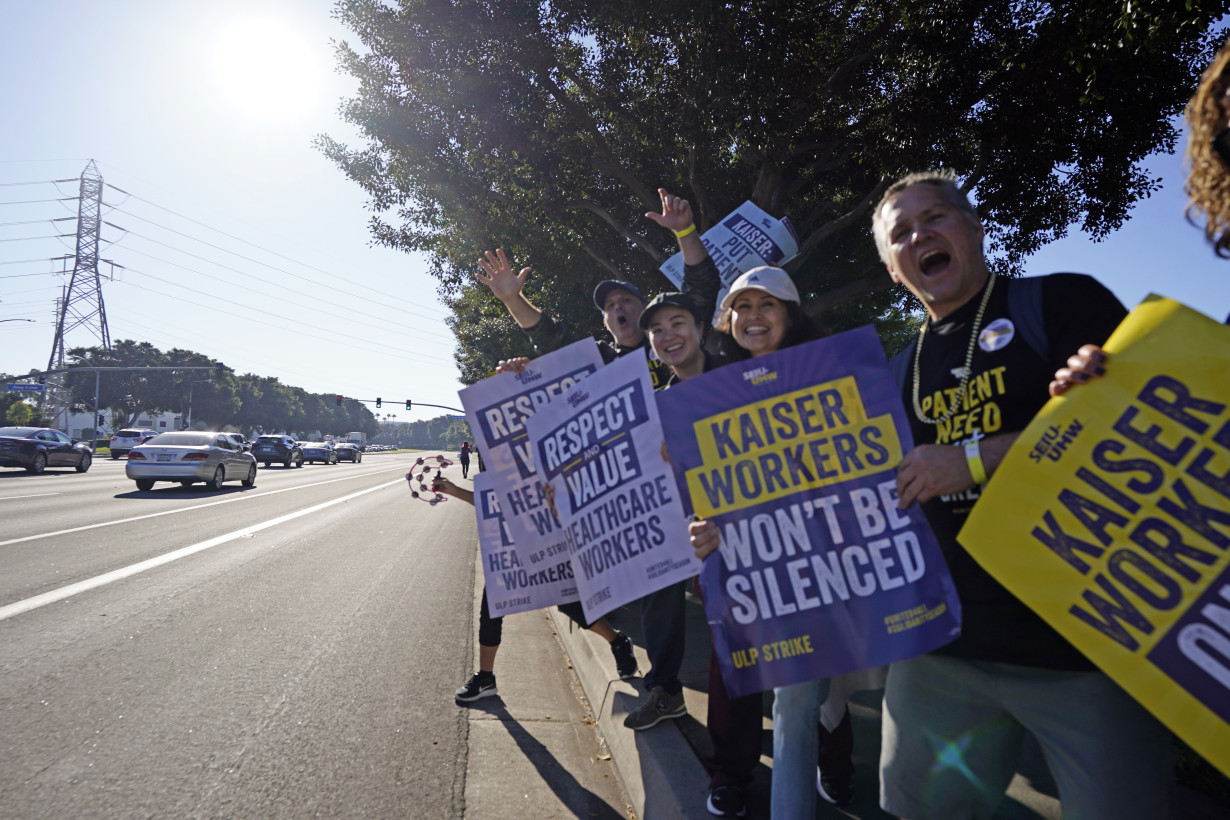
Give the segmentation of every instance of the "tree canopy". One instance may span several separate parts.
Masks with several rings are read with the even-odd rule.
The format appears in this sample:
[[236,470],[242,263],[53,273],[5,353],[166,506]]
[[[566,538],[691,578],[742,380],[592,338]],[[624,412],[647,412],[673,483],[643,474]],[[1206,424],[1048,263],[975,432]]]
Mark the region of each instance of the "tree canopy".
[[650,293],[669,286],[656,268],[673,250],[673,238],[642,216],[658,207],[658,186],[690,199],[702,232],[746,199],[797,226],[803,252],[788,265],[809,309],[833,330],[877,320],[883,331],[899,327],[907,294],[890,284],[871,242],[869,210],[888,181],[914,169],[951,166],[973,192],[988,229],[988,254],[999,271],[1012,272],[1026,255],[1077,225],[1097,238],[1120,226],[1135,202],[1157,188],[1140,163],[1153,150],[1173,150],[1177,133],[1170,119],[1181,110],[1222,32],[1209,29],[1227,7],[1221,1],[1121,0],[1094,9],[1076,0],[834,0],[830,2],[683,3],[678,0],[563,0],[549,4],[522,0],[341,0],[334,13],[357,37],[356,45],[338,44],[339,65],[359,80],[358,95],[343,105],[344,116],[365,134],[362,144],[349,146],[323,135],[317,145],[371,196],[373,236],[384,245],[427,254],[453,316],[463,381],[480,379],[501,356],[525,351],[524,338],[472,276],[481,251],[503,246],[518,265],[535,267],[526,294],[579,331],[599,330],[589,294],[597,280],[614,277],[632,281]]
[[[70,366],[119,367],[208,367],[212,370],[103,371],[98,383],[100,407],[110,410],[113,429],[133,426],[141,415],[168,411],[186,413],[191,406],[191,422],[195,429],[216,429],[232,426],[245,430],[345,433],[358,430],[374,436],[380,428],[372,412],[359,401],[345,400],[339,407],[333,395],[313,394],[298,387],[282,384],[277,378],[236,373],[222,363],[191,350],[174,349],[164,352],[147,343],[121,339],[109,350],[101,347],[79,348],[69,350]],[[65,379],[75,409],[93,410],[95,382],[93,371],[70,372]]]

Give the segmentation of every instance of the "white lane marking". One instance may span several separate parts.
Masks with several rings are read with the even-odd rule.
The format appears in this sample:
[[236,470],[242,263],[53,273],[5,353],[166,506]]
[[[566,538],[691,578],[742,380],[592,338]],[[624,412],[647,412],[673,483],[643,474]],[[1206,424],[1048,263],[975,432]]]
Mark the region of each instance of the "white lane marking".
[[0,541],[0,547],[18,543],[120,524],[180,513],[243,500],[266,497],[270,495],[334,483],[361,477],[365,477],[391,471],[387,469],[356,475],[351,475],[314,483],[253,494],[249,493],[197,505],[110,521],[97,523],[68,529]]
[[402,478],[394,481],[381,484],[264,522],[238,530],[79,582],[8,605],[0,608],[0,621],[140,573],[228,542],[359,497],[369,493],[402,483]]
[[40,497],[60,495],[62,493],[44,493],[40,494],[27,495],[8,497],[0,497],[0,501]]

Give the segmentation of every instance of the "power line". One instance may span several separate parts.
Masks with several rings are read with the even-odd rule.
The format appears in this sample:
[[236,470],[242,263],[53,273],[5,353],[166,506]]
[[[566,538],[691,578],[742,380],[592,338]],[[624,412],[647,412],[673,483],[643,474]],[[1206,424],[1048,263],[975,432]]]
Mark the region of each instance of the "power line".
[[[301,335],[331,344],[340,344],[369,352],[383,352],[360,347],[342,342],[341,343],[309,333],[295,327],[278,326],[281,330]],[[375,345],[388,350],[402,350],[394,346],[371,342],[367,339],[327,328],[320,328],[325,332],[344,338]],[[201,308],[205,307],[190,300],[143,286],[144,290]],[[245,320],[254,318],[218,308],[211,307],[206,309],[222,314]],[[430,363],[447,360],[443,357],[426,354],[410,354]],[[157,280],[165,284],[174,284],[154,275],[130,268],[126,270]],[[182,286],[178,287],[221,301],[221,297]],[[270,314],[262,313],[260,319],[269,321]],[[415,361],[404,356],[395,356],[410,361]]]
[[[259,295],[281,300],[293,305],[310,310],[318,309],[319,305],[305,304],[287,297],[283,287],[271,281],[240,271],[234,271],[283,291],[279,293],[270,293],[229,281],[220,277],[161,258],[130,247],[127,251],[197,275],[223,283],[231,287],[248,289]],[[365,320],[382,322],[390,326],[397,332],[409,331],[409,327],[383,319],[358,309],[339,304],[329,303],[330,308],[350,311]],[[428,334],[419,332],[424,337],[431,338]],[[125,266],[125,270],[135,270]],[[430,318],[429,321],[439,321]]]
[[75,182],[79,181],[79,178],[71,178],[67,179],[47,180],[40,181],[20,182],[0,183],[0,187],[11,187],[33,185],[52,184],[56,184],[68,182]]
[[[19,264],[23,264],[35,262],[44,262],[71,259],[72,255],[65,255],[67,256],[55,257],[44,257],[21,260],[0,261],[0,265]],[[27,275],[41,275],[39,274],[24,274]]]
[[20,201],[0,201],[0,206],[11,205],[18,205],[39,204],[57,202],[73,201],[77,198],[73,197],[62,197],[60,198]]
[[[310,284],[337,292],[349,298],[386,308],[388,304],[356,294],[351,290],[337,288],[319,283],[307,278],[230,251],[213,244],[151,222],[156,226],[222,251],[304,281]],[[182,249],[154,238],[145,234],[127,229],[109,222],[103,222],[108,226],[125,232],[125,237],[112,241],[121,241],[128,236],[136,237],[185,255],[277,287],[284,286],[240,269]],[[441,317],[426,315],[407,311],[411,315],[430,321],[442,321]],[[129,213],[139,219],[143,218]]]
[[31,237],[17,237],[4,239],[0,239],[0,242],[9,242],[33,240],[56,238],[63,238],[76,236],[73,234],[57,234],[59,235],[54,235]]
[[37,224],[44,222],[52,222],[72,220],[75,217],[67,216],[68,217],[47,218],[10,222],[4,223],[0,223],[0,227],[7,227],[19,225]]
[[[178,217],[186,220],[214,232],[235,240],[249,246],[270,254],[278,258],[294,263],[303,267],[326,275],[348,285],[350,284],[350,280],[346,277],[333,273],[329,271],[301,261],[269,249],[250,241],[213,227],[207,224],[148,200],[135,194],[132,194],[109,183],[106,183],[107,186],[131,198],[145,203]],[[269,267],[292,276],[300,278],[323,287],[332,287],[281,269],[259,262],[257,264],[265,264]],[[403,299],[399,297],[391,296],[390,297],[417,307],[423,307],[429,309],[436,309],[436,308],[409,300]],[[116,210],[143,220],[144,218],[125,210],[119,209],[117,206]],[[164,226],[158,225],[159,227],[163,227],[168,230],[173,230]],[[196,239],[206,244],[211,244],[198,239]],[[341,292],[350,293],[350,291],[344,290]],[[158,224],[146,219],[145,219],[153,224]],[[231,250],[226,252],[233,253]]]

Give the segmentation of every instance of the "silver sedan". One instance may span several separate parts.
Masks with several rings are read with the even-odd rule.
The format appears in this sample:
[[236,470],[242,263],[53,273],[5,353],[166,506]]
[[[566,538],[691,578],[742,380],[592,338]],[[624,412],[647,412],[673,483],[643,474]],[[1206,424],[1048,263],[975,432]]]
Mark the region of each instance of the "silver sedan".
[[255,458],[224,433],[210,432],[166,432],[158,435],[144,444],[134,447],[127,456],[126,476],[134,480],[139,491],[149,491],[156,481],[174,481],[186,486],[205,481],[211,490],[221,490],[224,481],[239,480],[244,488],[255,485],[257,470]]

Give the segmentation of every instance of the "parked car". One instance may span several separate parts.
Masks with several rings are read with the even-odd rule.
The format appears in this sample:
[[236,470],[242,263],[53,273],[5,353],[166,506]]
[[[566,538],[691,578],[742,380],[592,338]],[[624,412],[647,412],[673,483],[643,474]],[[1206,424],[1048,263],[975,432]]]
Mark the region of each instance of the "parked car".
[[286,467],[303,467],[304,459],[302,450],[293,438],[283,435],[261,435],[254,445],[251,452],[258,462],[262,462],[267,468],[275,461],[280,462]]
[[135,447],[127,455],[126,476],[134,480],[138,490],[149,491],[157,481],[174,481],[187,486],[199,481],[206,482],[211,490],[221,490],[225,481],[238,479],[244,487],[254,486],[257,473],[256,459],[249,453],[245,452],[227,435],[222,433],[185,431],[161,433],[146,443]]
[[142,444],[158,435],[157,431],[144,428],[133,428],[118,430],[110,439],[110,455],[113,460],[126,455],[133,447]]
[[48,428],[28,427],[0,427],[0,466],[23,468],[33,474],[42,474],[47,467],[74,467],[77,472],[85,473],[92,465],[92,452],[88,445],[70,438],[60,431]]
[[337,464],[339,459],[338,455],[334,449],[333,445],[327,442],[309,442],[299,442],[303,455],[304,461],[314,463],[319,461],[329,465]]
[[241,433],[223,433],[237,444],[245,451],[251,451],[252,447],[252,443]]
[[347,460],[356,463],[361,463],[363,454],[356,444],[346,442],[335,444],[334,449],[338,460]]

